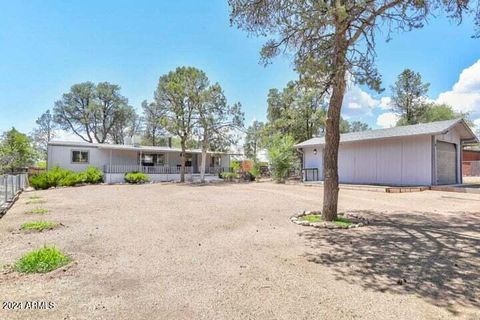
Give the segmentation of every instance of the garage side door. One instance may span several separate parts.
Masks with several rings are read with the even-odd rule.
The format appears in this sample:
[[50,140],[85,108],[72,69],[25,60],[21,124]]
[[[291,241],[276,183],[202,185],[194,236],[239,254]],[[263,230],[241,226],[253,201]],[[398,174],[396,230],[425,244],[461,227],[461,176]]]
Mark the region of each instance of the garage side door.
[[437,165],[437,184],[457,184],[456,169],[456,161],[457,163],[456,154],[456,148],[455,144],[445,142],[437,141],[436,145]]

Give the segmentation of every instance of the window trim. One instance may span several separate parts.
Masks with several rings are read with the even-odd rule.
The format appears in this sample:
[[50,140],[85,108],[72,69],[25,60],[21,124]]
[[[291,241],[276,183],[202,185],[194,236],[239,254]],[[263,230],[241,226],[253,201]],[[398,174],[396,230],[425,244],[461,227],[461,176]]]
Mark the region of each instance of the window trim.
[[[71,159],[71,164],[77,164],[82,165],[91,163],[90,162],[90,151],[88,150],[75,149],[71,149],[70,156],[71,154],[70,161]],[[87,161],[85,162],[78,162],[74,161],[73,152],[87,153]]]

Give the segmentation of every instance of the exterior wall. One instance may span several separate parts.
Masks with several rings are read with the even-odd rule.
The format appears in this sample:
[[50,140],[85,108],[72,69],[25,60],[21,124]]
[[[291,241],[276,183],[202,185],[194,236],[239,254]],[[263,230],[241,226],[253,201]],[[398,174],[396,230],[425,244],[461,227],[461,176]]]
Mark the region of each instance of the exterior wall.
[[[461,136],[457,129],[454,128],[445,134],[441,135],[434,136],[434,142],[439,141],[449,142],[456,145],[457,157],[457,183],[462,183],[462,172],[461,161],[462,157],[461,144]],[[436,176],[436,154],[434,153],[435,158],[433,172],[433,180],[436,185]]]
[[[135,165],[139,164],[139,151],[123,150],[100,149],[95,146],[82,145],[80,147],[64,145],[48,145],[48,170],[56,166],[76,172],[84,171],[89,166],[94,166],[104,171],[104,165],[112,164],[113,165]],[[181,164],[180,152],[158,152],[165,154],[165,166],[175,167]],[[82,164],[76,163],[71,163],[72,151],[87,151],[89,154],[89,163]],[[199,171],[201,163],[201,154],[192,154],[194,167]],[[230,155],[221,154],[221,167],[230,167]],[[211,160],[211,155],[207,153],[207,166],[210,166]]]
[[[318,168],[318,179],[323,181],[323,149],[320,145],[316,147],[310,147],[304,148],[303,160],[304,162],[304,169]],[[304,172],[304,175],[308,174],[308,177],[303,176],[305,180],[310,180],[314,179],[313,172]],[[314,154],[314,149],[318,150],[317,151],[317,155]]]
[[[102,170],[104,166],[111,163],[113,165],[134,165],[138,164],[138,154],[139,153],[125,150],[112,150],[110,155],[110,150],[100,149],[94,146],[90,147],[86,146],[77,147],[73,146],[49,145],[48,148],[48,169],[58,166],[62,168],[78,172],[85,170],[89,166],[94,166]],[[72,163],[71,159],[72,155],[72,151],[89,151],[89,163],[84,164]]]
[[[352,143],[341,143],[339,151],[339,182],[344,183],[371,184],[392,185],[430,185],[432,180],[432,149],[430,136],[396,138],[366,141],[360,141]],[[323,168],[322,161],[323,153],[318,145],[317,148],[317,155],[312,154],[314,147],[304,148],[304,168],[318,168],[320,179],[323,180]]]
[[[103,170],[103,165],[107,164],[109,159],[108,154],[94,146],[90,147],[86,146],[77,147],[73,146],[49,145],[48,148],[48,169],[58,166],[65,169],[71,170],[75,172],[79,172],[84,170],[91,165]],[[85,151],[89,152],[89,163],[85,164],[72,163],[71,159],[73,150],[78,151]]]

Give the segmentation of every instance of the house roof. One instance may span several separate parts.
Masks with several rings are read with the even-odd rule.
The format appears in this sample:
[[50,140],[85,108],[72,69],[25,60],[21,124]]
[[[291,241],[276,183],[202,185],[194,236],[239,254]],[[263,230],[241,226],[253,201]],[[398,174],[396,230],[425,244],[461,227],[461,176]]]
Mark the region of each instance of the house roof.
[[[100,149],[111,150],[121,150],[149,152],[180,152],[183,151],[179,148],[172,148],[164,146],[142,146],[126,145],[114,144],[98,143],[94,143],[71,141],[51,141],[47,144],[58,146],[69,146],[82,148],[83,147],[91,147]],[[203,152],[199,149],[187,149],[186,152],[191,153],[200,153]],[[208,151],[207,153],[214,154],[225,154],[227,153],[219,152]]]
[[[463,119],[457,119],[418,124],[414,125],[402,126],[384,129],[369,130],[365,131],[340,134],[340,143],[370,140],[383,139],[401,137],[427,135],[431,135],[444,134],[453,128],[458,126],[462,139],[474,142],[478,142],[478,139]],[[325,144],[325,137],[316,137],[295,145],[296,148],[300,148],[308,146],[319,145]]]

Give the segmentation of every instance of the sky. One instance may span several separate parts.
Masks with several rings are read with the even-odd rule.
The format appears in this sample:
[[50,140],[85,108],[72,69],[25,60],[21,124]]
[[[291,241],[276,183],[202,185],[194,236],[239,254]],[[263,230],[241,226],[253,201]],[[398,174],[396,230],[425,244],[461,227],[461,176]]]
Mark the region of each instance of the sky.
[[[122,94],[129,99],[129,103],[139,110],[142,100],[151,100],[160,76],[180,66],[193,66],[204,70],[212,82],[220,82],[230,103],[242,102],[246,117],[246,124],[265,119],[267,94],[270,88],[283,88],[287,82],[297,78],[290,55],[278,56],[266,68],[259,63],[259,51],[266,38],[258,38],[230,26],[227,0],[198,1],[194,0],[160,1],[80,1],[74,2],[58,1],[3,1],[0,13],[0,133],[14,126],[21,131],[28,133],[34,128],[36,119],[76,83],[87,81],[99,82],[106,81],[120,85]],[[421,29],[406,33],[394,34],[392,41],[386,42],[384,33],[377,36],[377,66],[383,78],[384,93],[378,94],[362,87],[350,85],[343,106],[343,116],[348,119],[366,121],[373,129],[392,126],[396,119],[389,106],[390,87],[403,69],[409,68],[419,72],[430,85],[429,98],[435,101],[448,103],[458,111],[469,112],[471,118],[480,129],[480,39],[471,39],[474,29],[472,19],[467,19],[459,26],[440,15]]]

